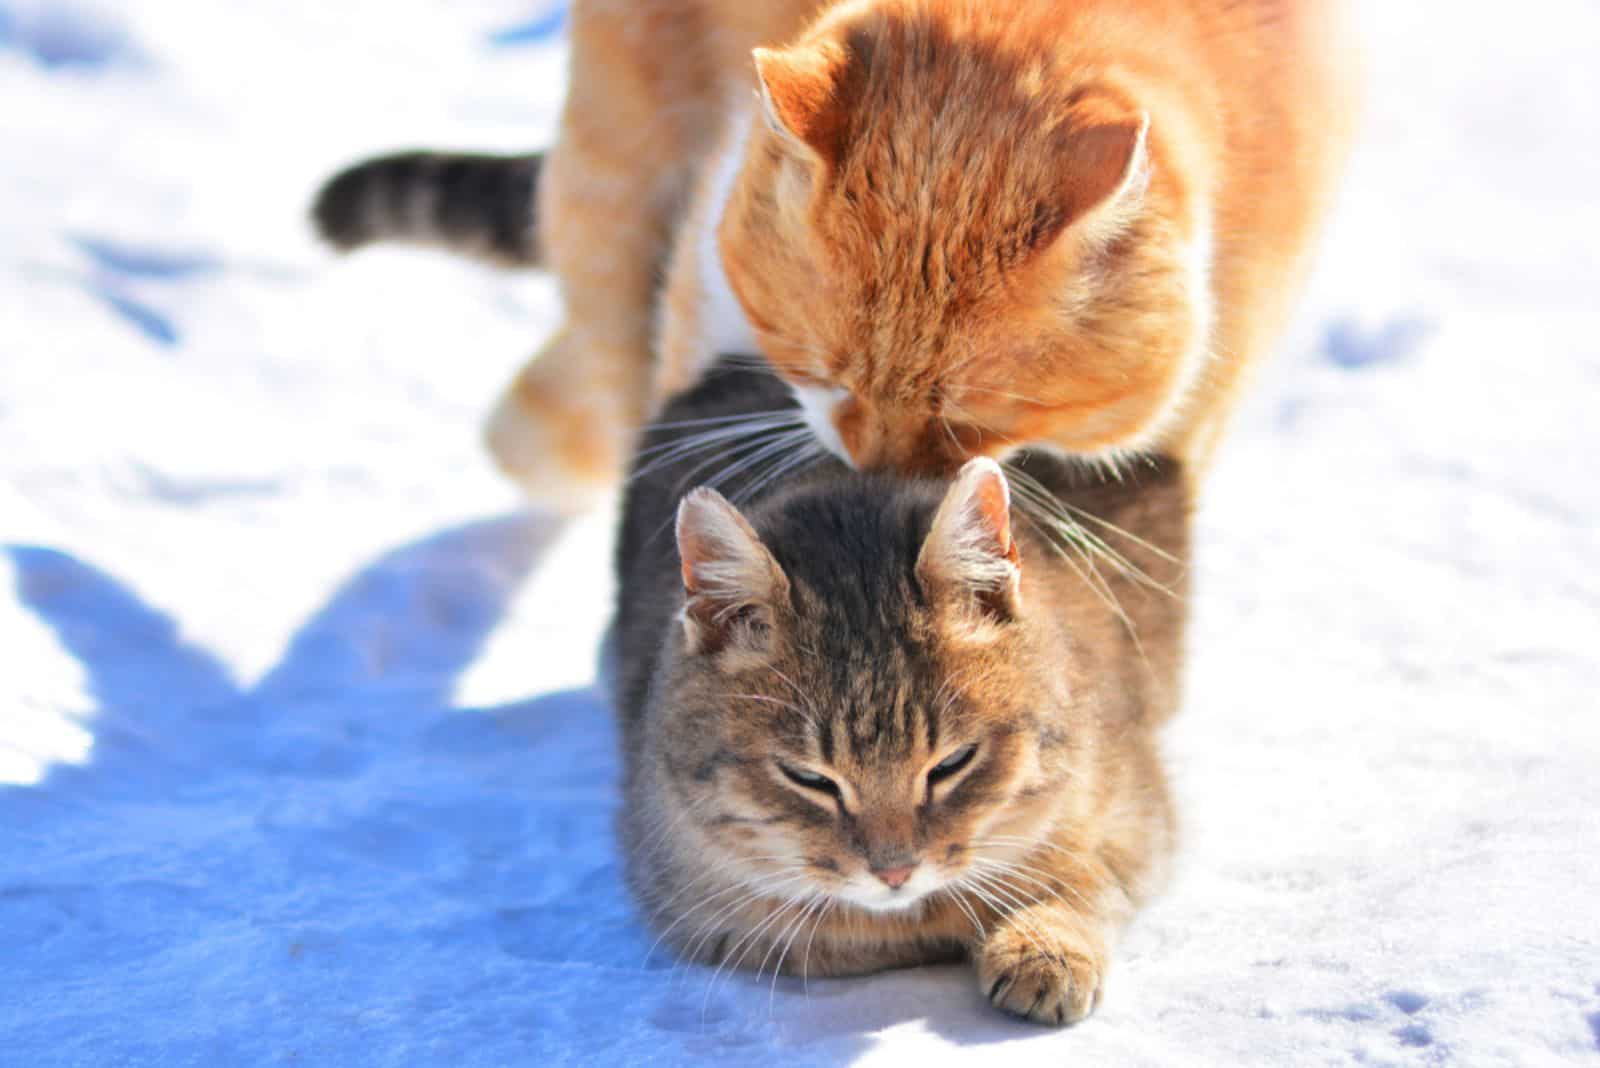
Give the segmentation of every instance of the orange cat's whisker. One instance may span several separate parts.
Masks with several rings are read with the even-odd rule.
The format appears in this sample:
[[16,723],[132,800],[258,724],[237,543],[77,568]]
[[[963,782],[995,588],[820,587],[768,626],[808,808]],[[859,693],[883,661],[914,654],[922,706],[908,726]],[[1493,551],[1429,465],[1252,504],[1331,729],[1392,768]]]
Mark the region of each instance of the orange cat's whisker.
[[[1100,537],[1077,520],[1077,514],[1096,519],[1064,502],[1025,471],[1009,463],[1006,467],[1017,498],[1033,514],[1028,518],[1043,520],[1045,525],[1035,524],[1035,529],[1048,536],[1058,546],[1078,549],[1086,558],[1099,557],[1110,563],[1119,574],[1133,579],[1150,588],[1171,594],[1171,590],[1158,583]],[[1122,531],[1107,521],[1096,520],[1114,532],[1140,544],[1140,540]],[[1173,562],[1170,555],[1153,549],[1169,562]]]
[[651,457],[650,462],[635,470],[627,481],[631,483],[652,473],[660,468],[697,453],[732,442],[795,428],[799,422],[799,416],[786,414],[780,417],[772,417],[748,419],[732,425],[703,432],[640,450],[640,457]]
[[[752,326],[753,331],[759,336],[777,345],[797,350],[819,357],[826,365],[831,359],[831,353],[817,346],[758,327]],[[786,370],[790,369],[781,362],[769,358],[768,365]]]
[[963,385],[963,391],[981,393],[1017,400],[1032,405],[1043,406],[1047,403],[1035,397],[992,388],[973,385]]
[[1085,519],[1132,543],[1170,563],[1176,564],[1181,563],[1173,555],[1108,520],[1084,511],[1062,500],[1061,506],[1069,512]]
[[755,495],[772,483],[803,468],[828,454],[807,431],[796,446],[793,454],[782,459],[771,468],[732,496],[734,502],[739,503]]
[[[781,450],[791,440],[798,440],[806,431],[785,426],[764,428],[732,446],[725,452],[716,453],[700,462],[683,475],[677,482],[676,489],[680,492],[687,490],[701,472],[720,460],[736,461],[748,458],[754,453],[764,457]],[[714,485],[726,478],[732,468],[725,468],[708,478],[704,485]]]
[[[775,436],[762,448],[753,452],[707,479],[704,484],[714,487],[721,487],[741,473],[782,455],[791,453],[811,437],[809,430],[800,427]],[[733,499],[740,499],[736,493]]]
[[[1093,556],[1073,541],[1065,541],[1052,536],[1055,527],[1043,526],[1025,511],[1023,517],[1035,531],[1039,533],[1051,547],[1055,553],[1117,618],[1131,638],[1142,659],[1144,655],[1136,627],[1116,596],[1094,568]],[[1069,553],[1069,549],[1077,549],[1083,560],[1083,566]]]

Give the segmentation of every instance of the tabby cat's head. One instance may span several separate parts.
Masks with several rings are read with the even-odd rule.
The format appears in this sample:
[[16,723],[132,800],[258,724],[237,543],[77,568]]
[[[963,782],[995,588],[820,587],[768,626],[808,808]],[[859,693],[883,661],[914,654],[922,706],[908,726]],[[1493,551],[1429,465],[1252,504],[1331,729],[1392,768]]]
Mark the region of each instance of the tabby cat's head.
[[1009,5],[876,0],[840,6],[791,48],[756,51],[755,62],[765,121],[757,121],[717,232],[723,267],[765,354],[798,394],[820,439],[858,467],[950,473],[971,456],[1003,457],[1022,443],[1049,443],[1084,456],[1149,445],[1158,437],[1203,360],[1208,317],[1208,238],[1185,202],[1200,176],[1184,174],[1169,139],[1160,143],[1134,79],[1104,73],[1094,57],[1070,55],[1070,29],[1018,28]]
[[1025,596],[1020,553],[1011,533],[1007,480],[997,465],[985,459],[970,461],[940,501],[937,490],[854,479],[849,490],[803,495],[758,518],[762,533],[714,490],[697,489],[682,502],[676,524],[686,602],[656,698],[662,708],[655,748],[673,811],[662,814],[695,869],[764,888],[774,897],[832,898],[869,910],[900,910],[954,883],[978,864],[1016,856],[1092,792],[1095,739],[1093,696],[1077,692],[1066,631],[1045,587]]

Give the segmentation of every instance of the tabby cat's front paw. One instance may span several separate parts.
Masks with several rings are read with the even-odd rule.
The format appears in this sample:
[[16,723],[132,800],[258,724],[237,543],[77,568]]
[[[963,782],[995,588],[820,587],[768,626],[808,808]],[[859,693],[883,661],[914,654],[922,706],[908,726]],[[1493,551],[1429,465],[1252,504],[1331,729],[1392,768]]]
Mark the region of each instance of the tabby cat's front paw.
[[976,958],[979,985],[994,1006],[1005,1012],[1044,1024],[1058,1026],[1074,1024],[1092,1013],[1101,1000],[1104,969],[1102,954],[1087,945],[1079,946],[1071,939],[1046,939],[1042,949],[1036,935],[1016,927],[1002,927],[990,936]]

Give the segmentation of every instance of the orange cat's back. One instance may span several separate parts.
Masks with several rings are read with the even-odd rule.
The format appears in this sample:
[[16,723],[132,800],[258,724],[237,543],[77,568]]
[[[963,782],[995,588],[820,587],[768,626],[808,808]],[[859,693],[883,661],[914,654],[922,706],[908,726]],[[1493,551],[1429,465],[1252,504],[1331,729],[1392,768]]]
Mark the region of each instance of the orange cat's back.
[[1253,365],[1276,340],[1303,285],[1313,249],[1353,144],[1358,105],[1359,64],[1346,4],[1338,0],[1210,0],[1197,4],[1166,3],[1167,7],[1192,7],[1205,34],[1203,56],[1217,97],[1217,163],[1221,177],[1215,202],[1213,287],[1218,309],[1218,353],[1198,389],[1207,400],[1186,427],[1185,452],[1195,461],[1208,458]]
[[[487,428],[499,464],[544,504],[573,509],[615,486],[638,427],[671,391],[690,385],[719,353],[761,351],[799,393],[819,439],[863,466],[950,471],[970,457],[1038,443],[1090,458],[1163,448],[1201,471],[1243,384],[1281,330],[1347,149],[1354,78],[1335,0],[573,0],[570,84],[558,142],[543,159],[504,159],[512,191],[537,185],[536,206],[473,212],[469,229],[500,226],[475,248],[538,261],[560,278],[567,321],[507,389]],[[873,83],[864,107],[849,115],[856,188],[828,190],[840,204],[818,205],[782,160],[772,89],[790,79],[783,102],[816,135],[848,106],[826,81],[807,84],[831,50],[853,54],[851,78]],[[405,211],[395,232],[393,182],[365,181],[334,221],[387,222],[390,236],[471,244],[474,234],[434,233]],[[1082,227],[1103,240],[1049,240],[1112,192],[1132,207]],[[487,174],[501,163],[424,157],[401,168],[413,175]],[[835,361],[794,375],[781,348]],[[936,245],[969,261],[930,274]],[[421,204],[461,207],[424,189]],[[1088,142],[1057,124],[1087,123]],[[1030,241],[1050,255],[1012,255]]]
[[[974,454],[1002,455],[1019,444],[1046,443],[1086,457],[1159,446],[1201,469],[1244,379],[1280,331],[1346,152],[1350,125],[1349,57],[1332,0],[989,2],[974,0],[859,0],[830,6],[791,44],[754,57],[766,122],[756,122],[746,148],[731,140],[715,151],[736,159],[737,179],[702,193],[685,226],[718,232],[714,250],[681,239],[663,329],[665,382],[681,387],[740,331],[726,329],[728,301],[715,300],[719,281],[736,296],[746,333],[799,392],[821,440],[862,466],[949,471]],[[729,166],[721,161],[703,169],[712,185]],[[705,329],[709,306],[725,321]]]

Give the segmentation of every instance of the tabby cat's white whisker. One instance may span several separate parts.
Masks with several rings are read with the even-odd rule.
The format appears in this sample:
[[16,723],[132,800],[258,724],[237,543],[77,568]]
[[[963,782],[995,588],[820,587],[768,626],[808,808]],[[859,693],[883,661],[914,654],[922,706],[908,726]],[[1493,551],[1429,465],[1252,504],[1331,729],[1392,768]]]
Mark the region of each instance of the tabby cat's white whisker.
[[836,905],[836,898],[826,897],[824,906],[818,912],[813,922],[804,947],[801,967],[802,989],[809,1000],[809,992],[808,977],[810,952],[816,935],[828,915]]
[[757,971],[757,981],[765,969],[767,960],[773,950],[782,942],[782,949],[774,966],[769,989],[769,1019],[774,1011],[776,984],[781,974],[783,964],[795,940],[803,929],[806,919],[828,899],[822,895],[812,895],[807,900],[805,906],[774,940],[772,946],[764,956]]
[[999,918],[1014,925],[1031,944],[1042,954],[1047,953],[1041,934],[1020,914],[1022,908],[1014,903],[1007,905],[991,882],[978,873],[969,871],[963,877],[963,884]]
[[[749,930],[730,948],[725,951],[707,986],[702,1007],[702,1017],[708,1008],[711,996],[723,971],[727,969],[730,975],[739,968],[745,958],[759,943],[761,935],[787,914],[789,910],[810,901],[812,895],[808,892],[801,895],[787,897],[760,922]],[[737,958],[731,957],[737,951]],[[756,977],[759,983],[759,970]]]
[[1089,863],[1092,859],[1090,855],[1077,852],[1045,839],[1037,839],[1016,835],[1010,836],[988,836],[974,841],[978,846],[993,844],[1018,847],[1028,851],[1036,849],[1047,849],[1055,852],[1070,860],[1081,863]]
[[[740,881],[714,892],[691,908],[678,916],[675,920],[660,932],[647,950],[641,963],[647,963],[653,953],[675,928],[708,906],[732,893],[750,890],[750,884]],[[689,885],[698,885],[697,881],[692,881]],[[679,890],[680,895],[688,887]],[[708,877],[713,873],[702,873]]]
[[973,926],[975,937],[981,938],[983,934],[983,926],[976,914],[962,896],[959,881],[949,885],[946,889],[948,898],[962,911]]
[[[698,960],[710,937],[714,935],[727,919],[742,909],[784,890],[792,883],[800,882],[800,876],[790,876],[787,881],[775,886],[764,887],[736,900],[703,923],[697,931],[694,941],[686,947],[680,967]],[[722,942],[717,952],[719,962],[718,972],[730,951],[725,942],[735,932],[723,931]]]
[[1062,894],[1072,895],[1072,899],[1087,913],[1094,910],[1088,899],[1071,883],[1053,871],[1047,871],[1043,868],[1036,868],[1028,863],[1015,863],[1007,868],[1033,883],[1040,883],[1040,878],[1048,879],[1048,886],[1052,887],[1051,892],[1062,905],[1070,905]]
[[968,872],[971,876],[981,883],[996,897],[1007,903],[1010,907],[1000,912],[1008,922],[1018,927],[1042,954],[1048,955],[1048,941],[1032,917],[1026,915],[1028,909],[1039,904],[1037,896],[1030,898],[1022,891],[1001,879],[983,872]]
[[651,953],[671,931],[683,922],[729,894],[744,891],[745,895],[736,899],[714,914],[696,930],[696,934],[686,943],[684,958],[691,961],[697,956],[699,947],[705,936],[701,933],[713,928],[727,915],[743,905],[755,900],[800,878],[797,868],[753,879],[740,880],[708,897],[686,912],[660,933],[650,948]]
[[1049,897],[1068,905],[1062,893],[1071,893],[1080,904],[1087,906],[1088,902],[1075,889],[1053,874],[1030,866],[997,861],[990,858],[980,858],[979,862],[987,869],[1022,879],[1039,888]]
[[[828,896],[819,892],[808,896],[806,906],[797,916],[776,938],[783,941],[783,947],[774,965],[772,980],[772,990],[769,994],[769,1012],[776,983],[782,972],[782,966],[793,943],[804,928],[805,922],[816,909],[820,908]],[[767,957],[764,957],[757,972],[758,977],[765,969]],[[777,948],[778,943],[776,939],[772,948]]]

